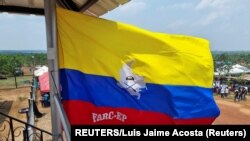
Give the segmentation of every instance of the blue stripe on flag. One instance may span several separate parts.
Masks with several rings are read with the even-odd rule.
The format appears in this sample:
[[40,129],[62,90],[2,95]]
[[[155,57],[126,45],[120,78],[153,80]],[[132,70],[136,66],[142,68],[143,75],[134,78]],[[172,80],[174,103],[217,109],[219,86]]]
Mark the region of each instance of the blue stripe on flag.
[[141,98],[139,100],[133,96],[129,94],[126,90],[120,87],[115,79],[111,77],[94,75],[86,74],[76,70],[66,69],[60,69],[60,79],[62,87],[63,92],[62,93],[63,100],[79,100],[92,103],[97,106],[112,107],[134,108],[136,110],[141,110],[157,112],[163,113],[168,115],[174,118],[206,118],[215,117],[219,115],[219,110],[214,101],[213,96],[212,89],[208,88],[204,88],[195,86],[173,86],[169,85],[149,84],[147,82],[147,91],[141,94]]

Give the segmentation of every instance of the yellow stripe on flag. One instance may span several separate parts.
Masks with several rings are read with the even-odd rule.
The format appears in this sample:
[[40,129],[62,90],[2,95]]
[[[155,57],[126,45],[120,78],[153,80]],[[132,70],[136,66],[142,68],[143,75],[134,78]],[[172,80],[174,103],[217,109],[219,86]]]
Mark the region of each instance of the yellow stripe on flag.
[[132,67],[133,73],[143,76],[146,82],[150,83],[170,85],[175,85],[198,86],[210,88],[212,83],[213,75],[213,62],[208,41],[204,39],[180,35],[172,35],[148,31],[126,24],[93,17],[70,11],[59,8],[57,8],[58,41],[59,51],[59,64],[60,68],[65,68],[77,70],[89,74],[114,77],[115,79],[119,80],[120,76],[119,71],[126,62],[134,60]]

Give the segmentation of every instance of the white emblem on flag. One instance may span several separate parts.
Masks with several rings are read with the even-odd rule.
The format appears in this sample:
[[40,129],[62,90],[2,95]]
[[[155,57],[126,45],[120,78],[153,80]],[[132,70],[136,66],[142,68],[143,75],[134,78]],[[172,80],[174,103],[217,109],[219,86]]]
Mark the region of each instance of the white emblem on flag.
[[131,64],[132,66],[133,61],[131,61],[129,62],[124,64],[122,68],[121,70],[120,68],[120,80],[118,84],[123,88],[127,90],[130,94],[137,97],[137,99],[140,99],[142,91],[147,89],[146,84],[143,77],[132,73]]

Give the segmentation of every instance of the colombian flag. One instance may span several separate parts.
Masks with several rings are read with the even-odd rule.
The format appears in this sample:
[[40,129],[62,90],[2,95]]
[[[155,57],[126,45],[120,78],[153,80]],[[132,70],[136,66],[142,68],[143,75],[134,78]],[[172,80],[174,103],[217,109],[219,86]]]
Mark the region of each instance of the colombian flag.
[[122,23],[89,16],[74,12],[58,8],[57,11],[57,21],[60,75],[60,79],[62,90],[63,105],[69,120],[72,125],[87,124],[189,124],[211,124],[219,114],[219,110],[213,98],[212,88],[213,72],[213,61],[209,47],[209,42],[204,39],[180,35],[172,35],[153,32],[138,28],[134,26]]

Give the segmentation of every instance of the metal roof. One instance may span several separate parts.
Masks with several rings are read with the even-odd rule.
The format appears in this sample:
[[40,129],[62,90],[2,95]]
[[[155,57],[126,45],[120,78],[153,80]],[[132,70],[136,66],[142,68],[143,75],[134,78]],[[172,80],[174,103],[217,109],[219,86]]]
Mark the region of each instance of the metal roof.
[[[89,15],[100,16],[114,9],[120,5],[124,4],[130,1],[131,0],[56,0],[59,7],[61,7],[75,11],[81,12]],[[43,15],[44,13],[44,0],[0,0],[0,12],[8,12],[19,13],[32,14]]]

